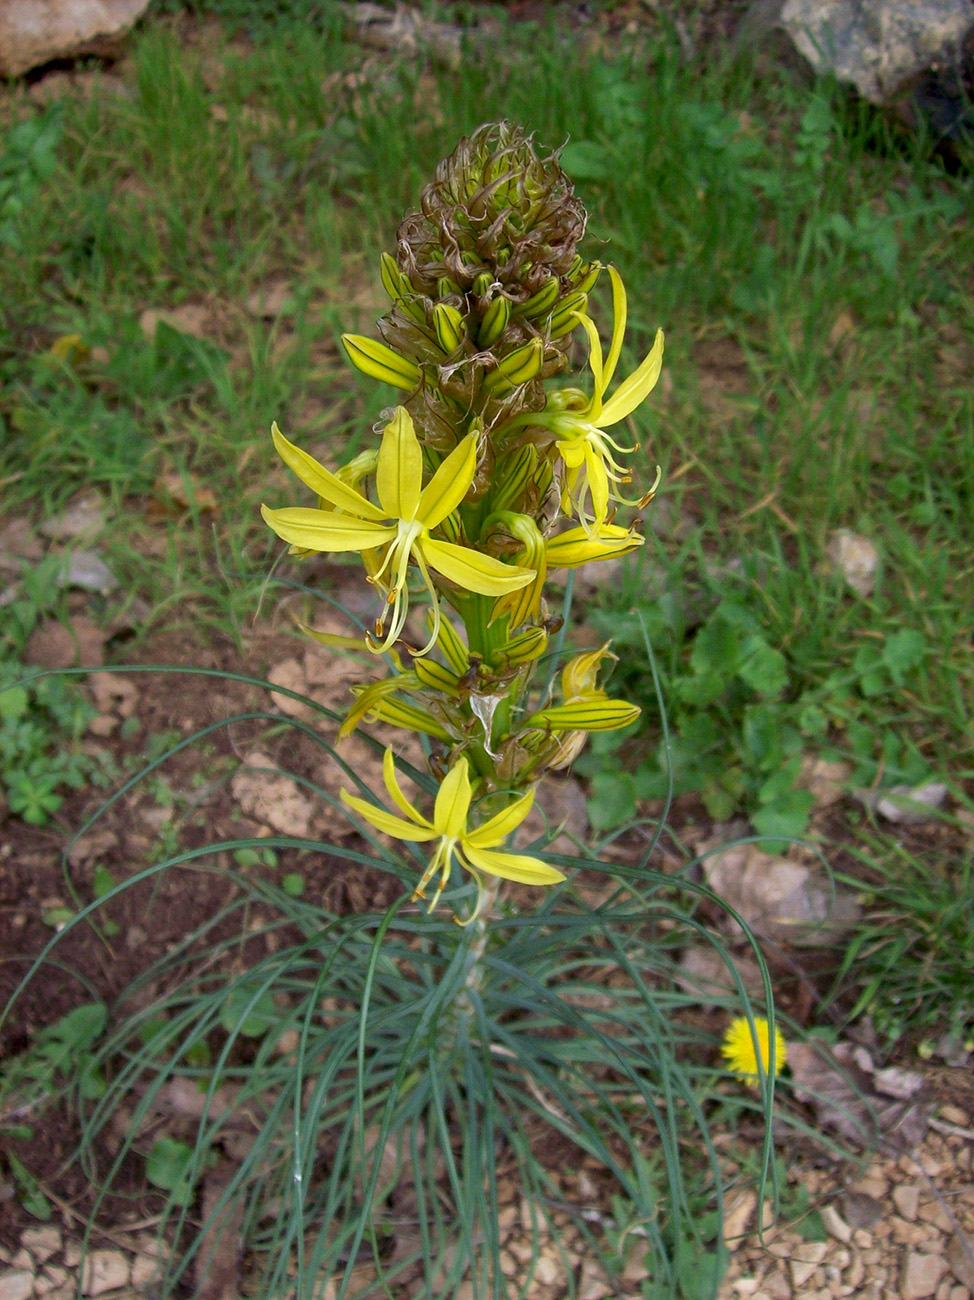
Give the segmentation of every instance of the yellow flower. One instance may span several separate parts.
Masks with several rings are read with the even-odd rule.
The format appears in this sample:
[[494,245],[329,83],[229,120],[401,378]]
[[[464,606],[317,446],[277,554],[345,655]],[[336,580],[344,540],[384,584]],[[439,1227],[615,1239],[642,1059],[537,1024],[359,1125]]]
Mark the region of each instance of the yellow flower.
[[[724,1035],[721,1052],[731,1071],[753,1086],[757,1086],[759,1081],[758,1066],[759,1058],[765,1075],[771,1074],[770,1049],[770,1026],[767,1018],[755,1017],[753,1022],[744,1016],[733,1021]],[[787,1045],[781,1032],[776,1024],[774,1034],[774,1074],[780,1073],[787,1060]]]
[[424,898],[427,885],[439,872],[439,881],[430,905],[432,911],[449,880],[454,858],[476,878],[478,888],[482,889],[481,873],[532,885],[554,884],[565,879],[563,873],[532,856],[496,850],[526,817],[533,803],[533,791],[523,795],[507,808],[473,830],[468,829],[467,822],[472,796],[467,760],[461,756],[444,779],[436,796],[432,821],[425,817],[408,801],[397,781],[393,753],[390,747],[385,753],[383,767],[384,782],[390,798],[406,818],[398,817],[379,807],[342,789],[341,799],[378,830],[395,838],[411,842],[437,841],[433,855],[414,892],[413,898]]
[[[609,498],[624,501],[613,489],[616,485],[631,482],[631,475],[615,458],[613,453],[632,453],[639,448],[622,446],[604,431],[627,417],[643,402],[657,382],[661,370],[663,351],[663,333],[658,331],[652,349],[634,373],[624,380],[606,402],[605,397],[619,361],[627,319],[627,300],[622,280],[615,268],[608,268],[613,290],[614,323],[608,356],[604,358],[596,325],[587,315],[575,313],[589,340],[589,363],[593,376],[593,397],[572,387],[551,395],[543,412],[518,417],[511,427],[529,425],[547,428],[556,435],[556,447],[567,469],[563,509],[573,506],[585,530],[592,534],[607,522]],[[645,505],[653,493],[648,494],[631,504]]]
[[[283,540],[306,552],[365,552],[369,580],[381,588],[392,611],[391,625],[385,630],[386,610],[375,623],[375,641],[369,638],[369,648],[379,653],[388,650],[401,635],[408,611],[407,576],[410,562],[417,564],[434,605],[434,631],[429,643],[418,653],[426,654],[435,642],[439,623],[439,608],[429,569],[434,570],[464,589],[482,595],[502,596],[531,582],[534,573],[459,544],[434,538],[431,534],[461,503],[473,481],[477,460],[477,433],[471,433],[446,457],[427,484],[422,488],[422,451],[409,413],[400,406],[384,431],[375,469],[377,504],[288,441],[274,425],[272,435],[279,454],[302,481],[335,509],[308,508],[260,509],[264,520]],[[379,551],[376,561],[367,553]]]

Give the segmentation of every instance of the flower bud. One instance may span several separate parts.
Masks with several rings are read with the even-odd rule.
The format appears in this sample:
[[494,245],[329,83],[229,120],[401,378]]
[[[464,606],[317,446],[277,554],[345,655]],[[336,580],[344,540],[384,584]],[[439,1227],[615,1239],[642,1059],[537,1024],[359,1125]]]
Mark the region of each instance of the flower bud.
[[418,367],[381,342],[358,335],[346,334],[341,336],[348,358],[358,370],[372,378],[406,390],[412,390],[420,384],[421,373]]

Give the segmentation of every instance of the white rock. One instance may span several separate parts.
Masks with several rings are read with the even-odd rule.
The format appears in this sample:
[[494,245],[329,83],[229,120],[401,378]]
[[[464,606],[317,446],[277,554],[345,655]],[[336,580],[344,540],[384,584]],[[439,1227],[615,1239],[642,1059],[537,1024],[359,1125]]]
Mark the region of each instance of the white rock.
[[33,1291],[33,1274],[31,1270],[26,1269],[0,1270],[0,1300],[28,1300]]
[[876,811],[887,820],[903,824],[919,824],[932,819],[928,810],[940,808],[946,800],[948,789],[945,783],[931,782],[915,788],[905,785],[892,786],[876,804]]
[[140,18],[148,6],[149,0],[5,0],[0,6],[0,76],[14,77],[56,59],[70,59],[82,54],[102,54],[113,48],[118,38]]
[[841,529],[831,533],[825,556],[832,568],[843,576],[849,586],[861,596],[866,597],[872,592],[878,561],[878,551],[871,541],[847,529]]
[[128,1285],[130,1280],[130,1267],[128,1259],[120,1250],[94,1250],[84,1258],[81,1288],[82,1295],[95,1297]]

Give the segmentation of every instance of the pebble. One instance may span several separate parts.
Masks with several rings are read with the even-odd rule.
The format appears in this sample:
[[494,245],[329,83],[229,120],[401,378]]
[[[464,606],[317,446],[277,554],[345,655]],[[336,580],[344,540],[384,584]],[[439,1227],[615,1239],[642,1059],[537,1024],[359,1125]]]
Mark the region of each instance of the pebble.
[[833,1204],[826,1204],[821,1211],[821,1217],[826,1230],[830,1235],[844,1244],[852,1242],[852,1228],[841,1216]]
[[893,1189],[892,1198],[899,1214],[903,1219],[913,1222],[917,1217],[917,1212],[919,1204],[919,1188],[911,1184],[903,1184]]
[[95,1250],[86,1256],[83,1269],[81,1291],[84,1296],[95,1297],[128,1285],[130,1280],[130,1265],[124,1254],[116,1250]]
[[33,1274],[30,1269],[0,1270],[0,1300],[28,1300],[33,1290]]
[[907,1256],[903,1269],[900,1286],[901,1293],[903,1300],[922,1300],[935,1294],[940,1281],[947,1266],[946,1261],[939,1255],[916,1252],[910,1252]]
[[36,1261],[43,1262],[62,1249],[62,1237],[58,1228],[50,1226],[26,1229],[21,1238],[21,1245],[30,1252]]

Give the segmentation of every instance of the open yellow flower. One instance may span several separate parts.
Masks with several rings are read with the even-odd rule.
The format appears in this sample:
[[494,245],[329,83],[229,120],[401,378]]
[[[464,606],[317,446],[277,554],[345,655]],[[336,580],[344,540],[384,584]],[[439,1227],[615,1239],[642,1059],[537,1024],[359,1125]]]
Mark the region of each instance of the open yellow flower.
[[614,321],[608,356],[604,358],[597,328],[588,315],[576,314],[589,340],[589,363],[593,376],[593,394],[590,399],[581,389],[567,388],[550,396],[544,411],[519,417],[514,424],[546,427],[556,435],[556,447],[566,467],[564,510],[574,507],[580,522],[591,535],[607,522],[609,498],[629,504],[646,505],[656,487],[635,502],[626,502],[613,488],[631,481],[631,476],[612,453],[632,453],[639,448],[621,446],[605,430],[625,419],[645,400],[657,382],[662,367],[663,333],[658,330],[652,349],[633,374],[620,383],[608,401],[605,397],[619,361],[627,320],[627,299],[622,279],[611,265],[608,269],[612,285]]
[[[725,1034],[720,1051],[731,1071],[753,1086],[757,1086],[759,1081],[758,1066],[759,1058],[765,1075],[771,1075],[770,1045],[771,1039],[770,1026],[767,1018],[755,1017],[752,1021],[745,1017],[739,1017],[732,1022]],[[776,1024],[774,1034],[774,1067],[773,1072],[776,1076],[787,1062],[787,1045],[781,1032]]]
[[469,830],[467,824],[472,796],[467,760],[461,756],[444,779],[437,794],[432,821],[423,816],[407,799],[397,781],[392,749],[385,751],[383,770],[385,786],[393,802],[405,816],[399,817],[341,789],[341,799],[379,831],[401,840],[420,843],[437,840],[434,853],[414,892],[413,898],[424,898],[427,885],[439,872],[439,880],[429,908],[431,912],[449,881],[454,858],[474,876],[480,889],[482,873],[531,885],[549,885],[565,880],[563,873],[535,857],[496,849],[526,817],[533,803],[533,792],[529,792],[474,830]]
[[274,425],[272,436],[280,456],[302,481],[335,510],[296,507],[275,510],[261,506],[262,518],[284,540],[305,552],[379,552],[375,562],[367,561],[368,579],[381,588],[393,615],[387,632],[385,626],[386,611],[375,621],[375,640],[369,638],[369,648],[379,653],[388,650],[400,636],[408,613],[407,575],[410,562],[417,564],[433,602],[434,632],[428,644],[416,653],[426,654],[435,642],[439,623],[438,601],[429,570],[434,570],[467,591],[499,597],[531,582],[534,573],[459,544],[435,538],[430,534],[458,507],[472,484],[477,462],[477,433],[471,433],[444,459],[426,486],[422,487],[422,451],[409,413],[400,406],[384,431],[375,469],[377,504],[288,441]]

